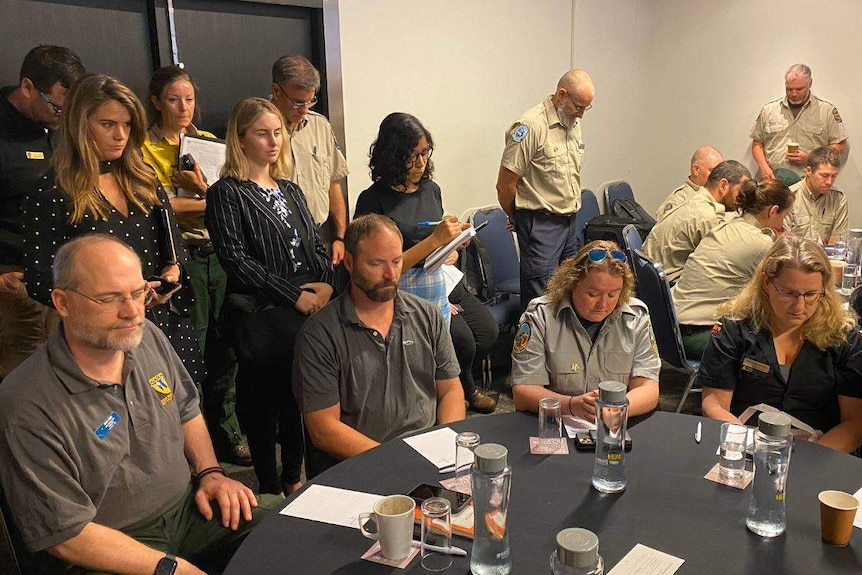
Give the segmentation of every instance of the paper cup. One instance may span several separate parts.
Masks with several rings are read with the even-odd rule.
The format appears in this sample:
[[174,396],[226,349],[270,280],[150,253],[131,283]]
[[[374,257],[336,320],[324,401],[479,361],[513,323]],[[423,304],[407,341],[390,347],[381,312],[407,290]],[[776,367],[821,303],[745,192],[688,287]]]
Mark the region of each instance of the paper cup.
[[852,533],[854,520],[859,503],[854,496],[843,492],[830,490],[821,492],[818,496],[820,503],[822,541],[830,545],[843,546],[848,545]]
[[789,154],[797,153],[799,149],[799,144],[796,142],[788,142],[787,146],[787,150]]
[[829,260],[832,269],[833,279],[836,287],[840,287],[842,282],[842,277],[846,263],[845,261],[835,260]]

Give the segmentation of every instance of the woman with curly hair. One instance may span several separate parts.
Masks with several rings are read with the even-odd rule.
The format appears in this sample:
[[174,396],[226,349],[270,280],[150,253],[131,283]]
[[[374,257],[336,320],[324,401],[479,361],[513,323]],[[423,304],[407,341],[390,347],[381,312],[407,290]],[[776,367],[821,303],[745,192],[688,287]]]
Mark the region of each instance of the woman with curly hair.
[[752,279],[738,296],[718,309],[721,319],[713,329],[695,382],[703,387],[702,408],[705,416],[735,423],[746,408],[763,404],[782,410],[818,431],[826,432],[818,439],[821,445],[849,453],[862,443],[862,348],[854,314],[843,309],[834,286],[831,267],[824,250],[815,242],[788,233],[778,239],[757,268]]
[[614,242],[596,240],[586,245],[573,257],[563,262],[550,278],[545,295],[531,301],[521,319],[513,347],[512,391],[516,410],[536,412],[541,398],[560,398],[564,413],[591,421],[595,421],[597,389],[600,381],[615,380],[628,384],[629,415],[639,415],[655,409],[659,398],[658,379],[661,365],[652,331],[647,305],[633,297],[634,278],[625,255]]

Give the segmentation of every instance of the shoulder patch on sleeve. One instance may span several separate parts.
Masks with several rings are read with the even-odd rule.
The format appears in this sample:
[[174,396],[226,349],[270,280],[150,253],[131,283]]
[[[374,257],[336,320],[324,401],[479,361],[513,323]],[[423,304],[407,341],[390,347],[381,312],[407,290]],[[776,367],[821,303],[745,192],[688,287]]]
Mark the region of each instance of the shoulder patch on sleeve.
[[520,353],[526,350],[532,333],[532,326],[529,320],[525,320],[519,324],[518,329],[515,335],[513,346],[513,353]]
[[832,109],[832,114],[836,122],[841,123],[842,123],[842,119],[836,107]]
[[652,350],[656,358],[660,357],[656,339],[651,325],[651,321],[647,321],[647,328],[649,332],[650,341]]
[[528,126],[524,124],[520,124],[512,133],[512,137],[513,141],[517,143],[522,141],[527,134],[529,130]]

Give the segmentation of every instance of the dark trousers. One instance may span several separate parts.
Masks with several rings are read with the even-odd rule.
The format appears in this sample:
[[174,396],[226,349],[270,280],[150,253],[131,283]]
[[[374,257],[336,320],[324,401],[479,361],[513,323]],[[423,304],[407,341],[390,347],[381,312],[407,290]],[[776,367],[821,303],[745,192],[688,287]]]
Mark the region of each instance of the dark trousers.
[[575,231],[575,215],[556,215],[540,211],[526,210],[515,210],[515,225],[520,253],[521,304],[525,309],[531,300],[544,294],[549,278],[562,261],[576,254],[578,246]]
[[497,323],[478,298],[468,292],[463,281],[456,285],[449,297],[450,303],[459,306],[459,312],[451,316],[450,333],[461,371],[460,378],[464,390],[465,396],[469,397],[476,387],[472,372],[476,357],[482,358],[490,351],[497,339],[499,332]]
[[712,326],[680,325],[681,338],[686,356],[688,360],[700,361],[711,334]]
[[[281,341],[284,352],[276,359],[256,361],[240,361],[237,377],[237,413],[241,425],[246,434],[261,493],[279,493],[283,491],[283,484],[299,482],[304,447],[301,415],[292,390],[292,367],[295,338],[307,317],[292,308],[282,327],[282,331],[272,335]],[[277,440],[281,445],[281,455],[282,471],[280,477],[277,469],[276,452]]]

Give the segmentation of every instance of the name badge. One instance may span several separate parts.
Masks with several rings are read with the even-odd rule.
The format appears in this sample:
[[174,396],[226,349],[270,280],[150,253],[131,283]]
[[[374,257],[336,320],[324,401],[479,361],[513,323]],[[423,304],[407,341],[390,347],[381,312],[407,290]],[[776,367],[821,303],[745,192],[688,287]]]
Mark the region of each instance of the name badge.
[[97,428],[94,431],[95,435],[101,440],[105,439],[120,420],[120,415],[112,411],[105,421]]
[[769,365],[749,358],[745,358],[742,363],[742,367],[743,371],[754,372],[769,373],[770,369]]
[[44,152],[38,151],[26,151],[26,155],[27,159],[34,160],[44,160],[45,156]]

